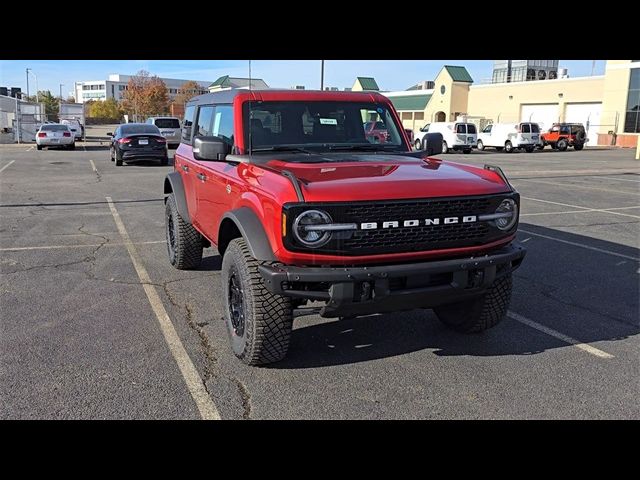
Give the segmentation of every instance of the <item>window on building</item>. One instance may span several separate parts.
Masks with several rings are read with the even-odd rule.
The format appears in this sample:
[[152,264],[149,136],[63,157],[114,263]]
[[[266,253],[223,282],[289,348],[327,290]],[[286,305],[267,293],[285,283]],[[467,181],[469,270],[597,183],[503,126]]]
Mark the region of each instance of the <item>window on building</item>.
[[126,90],[127,86],[125,85],[119,85],[118,87],[119,91],[121,91]]
[[410,112],[402,112],[401,115],[401,119],[404,120],[411,120],[412,118],[412,113]]
[[417,120],[424,120],[424,112],[415,112],[414,115],[414,119]]
[[631,76],[629,84],[629,88],[627,104],[624,127],[624,133],[640,133],[640,68],[635,69],[631,69]]

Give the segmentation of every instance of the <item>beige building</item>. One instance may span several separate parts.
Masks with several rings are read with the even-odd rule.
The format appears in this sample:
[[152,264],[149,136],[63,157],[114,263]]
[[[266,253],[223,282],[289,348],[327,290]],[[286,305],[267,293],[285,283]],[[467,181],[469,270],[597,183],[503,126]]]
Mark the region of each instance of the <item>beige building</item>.
[[584,124],[587,130],[588,145],[602,145],[635,146],[640,132],[640,60],[608,60],[604,75],[596,76],[475,85],[467,70],[461,66],[444,66],[435,78],[433,89],[383,92],[391,99],[399,113],[405,128],[418,129],[427,123],[456,120],[462,116],[483,128],[487,123],[531,121],[539,123],[543,129],[549,129],[554,122],[572,122]]

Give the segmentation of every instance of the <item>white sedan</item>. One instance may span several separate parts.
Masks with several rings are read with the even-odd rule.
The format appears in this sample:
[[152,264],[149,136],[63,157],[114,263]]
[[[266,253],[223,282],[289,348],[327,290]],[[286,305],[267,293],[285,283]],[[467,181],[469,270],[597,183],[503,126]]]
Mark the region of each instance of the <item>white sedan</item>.
[[58,124],[43,124],[38,131],[36,135],[36,140],[37,150],[42,150],[43,147],[51,147],[55,146],[70,149],[75,149],[75,138],[71,130],[68,125]]

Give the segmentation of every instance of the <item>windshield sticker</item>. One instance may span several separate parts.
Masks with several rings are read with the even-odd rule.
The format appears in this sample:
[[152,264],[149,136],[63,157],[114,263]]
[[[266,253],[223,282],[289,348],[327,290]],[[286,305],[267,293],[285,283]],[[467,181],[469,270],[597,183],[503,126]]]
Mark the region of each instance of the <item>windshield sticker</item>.
[[337,125],[337,119],[327,118],[320,118],[319,120],[321,125]]

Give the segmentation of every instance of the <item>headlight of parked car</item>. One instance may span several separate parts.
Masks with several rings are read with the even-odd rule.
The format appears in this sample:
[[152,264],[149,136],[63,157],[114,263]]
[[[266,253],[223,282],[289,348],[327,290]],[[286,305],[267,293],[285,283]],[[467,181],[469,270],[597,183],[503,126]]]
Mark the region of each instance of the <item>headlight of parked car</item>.
[[321,210],[308,210],[298,215],[293,224],[293,234],[298,242],[306,246],[312,248],[316,248],[320,247],[328,242],[331,236],[331,230],[327,227],[332,224],[332,220],[328,213]]
[[518,218],[518,204],[512,199],[504,199],[496,210],[496,214],[495,223],[498,229],[505,231],[511,230]]

